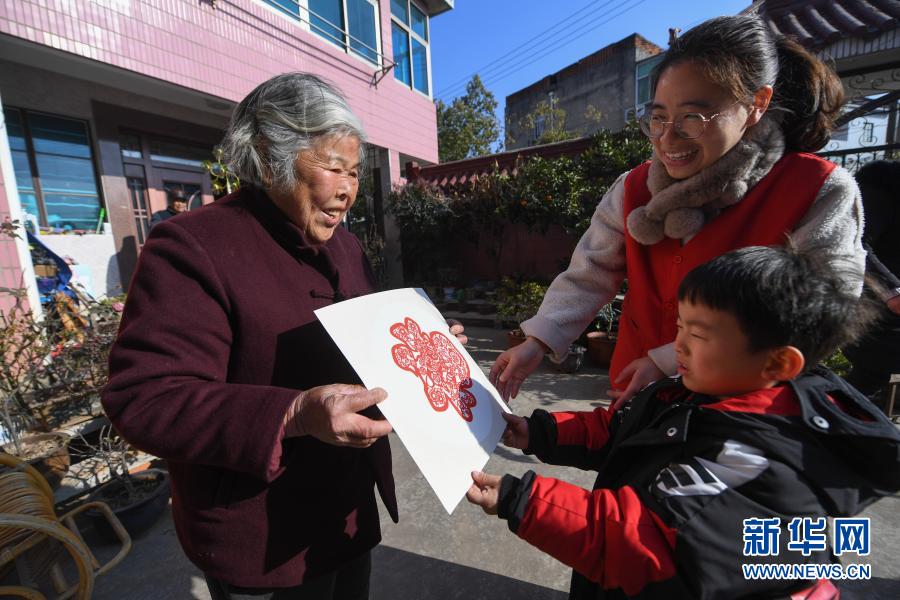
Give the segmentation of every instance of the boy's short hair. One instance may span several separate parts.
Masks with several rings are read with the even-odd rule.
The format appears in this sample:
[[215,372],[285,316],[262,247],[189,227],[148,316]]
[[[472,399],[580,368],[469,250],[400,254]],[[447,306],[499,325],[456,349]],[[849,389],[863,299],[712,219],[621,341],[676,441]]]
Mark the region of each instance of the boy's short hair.
[[858,298],[850,293],[842,280],[817,253],[801,253],[789,247],[772,247],[752,246],[729,252],[697,267],[687,274],[679,286],[678,299],[732,314],[749,341],[750,351],[755,352],[783,346],[794,346],[802,352],[808,369],[829,356],[836,348],[853,340],[861,333],[865,323]]

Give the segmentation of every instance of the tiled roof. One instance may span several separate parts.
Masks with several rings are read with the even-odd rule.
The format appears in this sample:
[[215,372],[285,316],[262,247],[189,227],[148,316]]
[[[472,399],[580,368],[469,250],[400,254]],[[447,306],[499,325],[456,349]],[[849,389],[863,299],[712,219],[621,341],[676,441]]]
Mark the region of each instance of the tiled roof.
[[561,156],[578,156],[591,145],[592,137],[584,137],[572,140],[518,149],[512,151],[424,167],[407,166],[407,179],[424,181],[442,187],[461,185],[497,170],[501,173],[515,174],[519,159],[530,156],[539,156],[545,158],[553,158]]
[[856,37],[863,38],[875,36],[885,31],[897,28],[900,20],[900,1],[896,0],[765,0],[748,9],[759,13],[775,32],[793,36],[806,47],[818,48],[848,37]]

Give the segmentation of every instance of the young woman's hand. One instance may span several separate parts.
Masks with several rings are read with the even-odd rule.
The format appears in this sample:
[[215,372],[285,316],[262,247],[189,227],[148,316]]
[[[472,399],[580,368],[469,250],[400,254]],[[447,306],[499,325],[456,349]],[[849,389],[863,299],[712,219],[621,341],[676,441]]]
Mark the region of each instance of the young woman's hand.
[[615,382],[617,384],[629,381],[624,390],[610,390],[607,395],[614,400],[613,410],[618,409],[645,386],[665,376],[665,375],[649,357],[642,357],[631,362],[621,371]]
[[472,484],[466,495],[467,500],[471,503],[480,506],[487,515],[496,515],[498,508],[499,491],[501,480],[500,476],[492,475],[477,471],[473,471],[471,475],[473,480]]
[[524,342],[503,352],[497,359],[491,369],[489,377],[491,382],[497,389],[504,401],[508,402],[510,398],[515,398],[525,378],[533,372],[540,364],[547,349],[537,338],[529,336]]
[[508,447],[524,450],[527,448],[529,440],[529,429],[528,422],[525,418],[509,413],[500,413],[507,424],[502,437],[502,443]]

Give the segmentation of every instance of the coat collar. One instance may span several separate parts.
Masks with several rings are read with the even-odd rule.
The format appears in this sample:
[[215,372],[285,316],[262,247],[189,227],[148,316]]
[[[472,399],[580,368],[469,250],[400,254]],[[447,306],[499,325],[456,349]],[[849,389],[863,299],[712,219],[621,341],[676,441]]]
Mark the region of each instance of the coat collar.
[[248,190],[251,195],[249,203],[250,208],[260,222],[278,243],[294,256],[299,259],[317,256],[325,251],[331,241],[320,243],[310,241],[304,232],[289,219],[274,203],[263,189],[257,187],[253,187]]
[[345,246],[341,241],[342,233],[339,228],[329,240],[323,243],[312,242],[301,229],[292,222],[274,203],[263,189],[256,187],[247,189],[247,206],[251,212],[272,237],[274,241],[299,262],[309,265],[317,270],[328,279],[333,290],[329,293],[312,290],[310,294],[314,297],[330,299],[335,302],[358,295],[341,290],[341,279],[338,263],[342,257],[346,255]]

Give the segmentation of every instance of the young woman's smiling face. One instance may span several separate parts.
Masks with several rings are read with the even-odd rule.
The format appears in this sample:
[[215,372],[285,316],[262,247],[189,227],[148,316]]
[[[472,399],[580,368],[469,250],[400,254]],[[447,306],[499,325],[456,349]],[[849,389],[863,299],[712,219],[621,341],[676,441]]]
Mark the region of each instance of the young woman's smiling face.
[[689,113],[698,113],[708,118],[718,113],[707,125],[702,134],[694,139],[686,139],[679,136],[671,125],[666,126],[664,134],[659,138],[651,139],[656,155],[665,167],[669,175],[676,179],[685,179],[699,172],[720,158],[738,143],[748,127],[756,123],[762,112],[750,108],[749,104],[736,103],[732,95],[724,88],[709,80],[698,66],[689,62],[681,62],[667,68],[659,77],[653,102],[650,108],[652,115],[666,121],[673,121],[677,116]]

